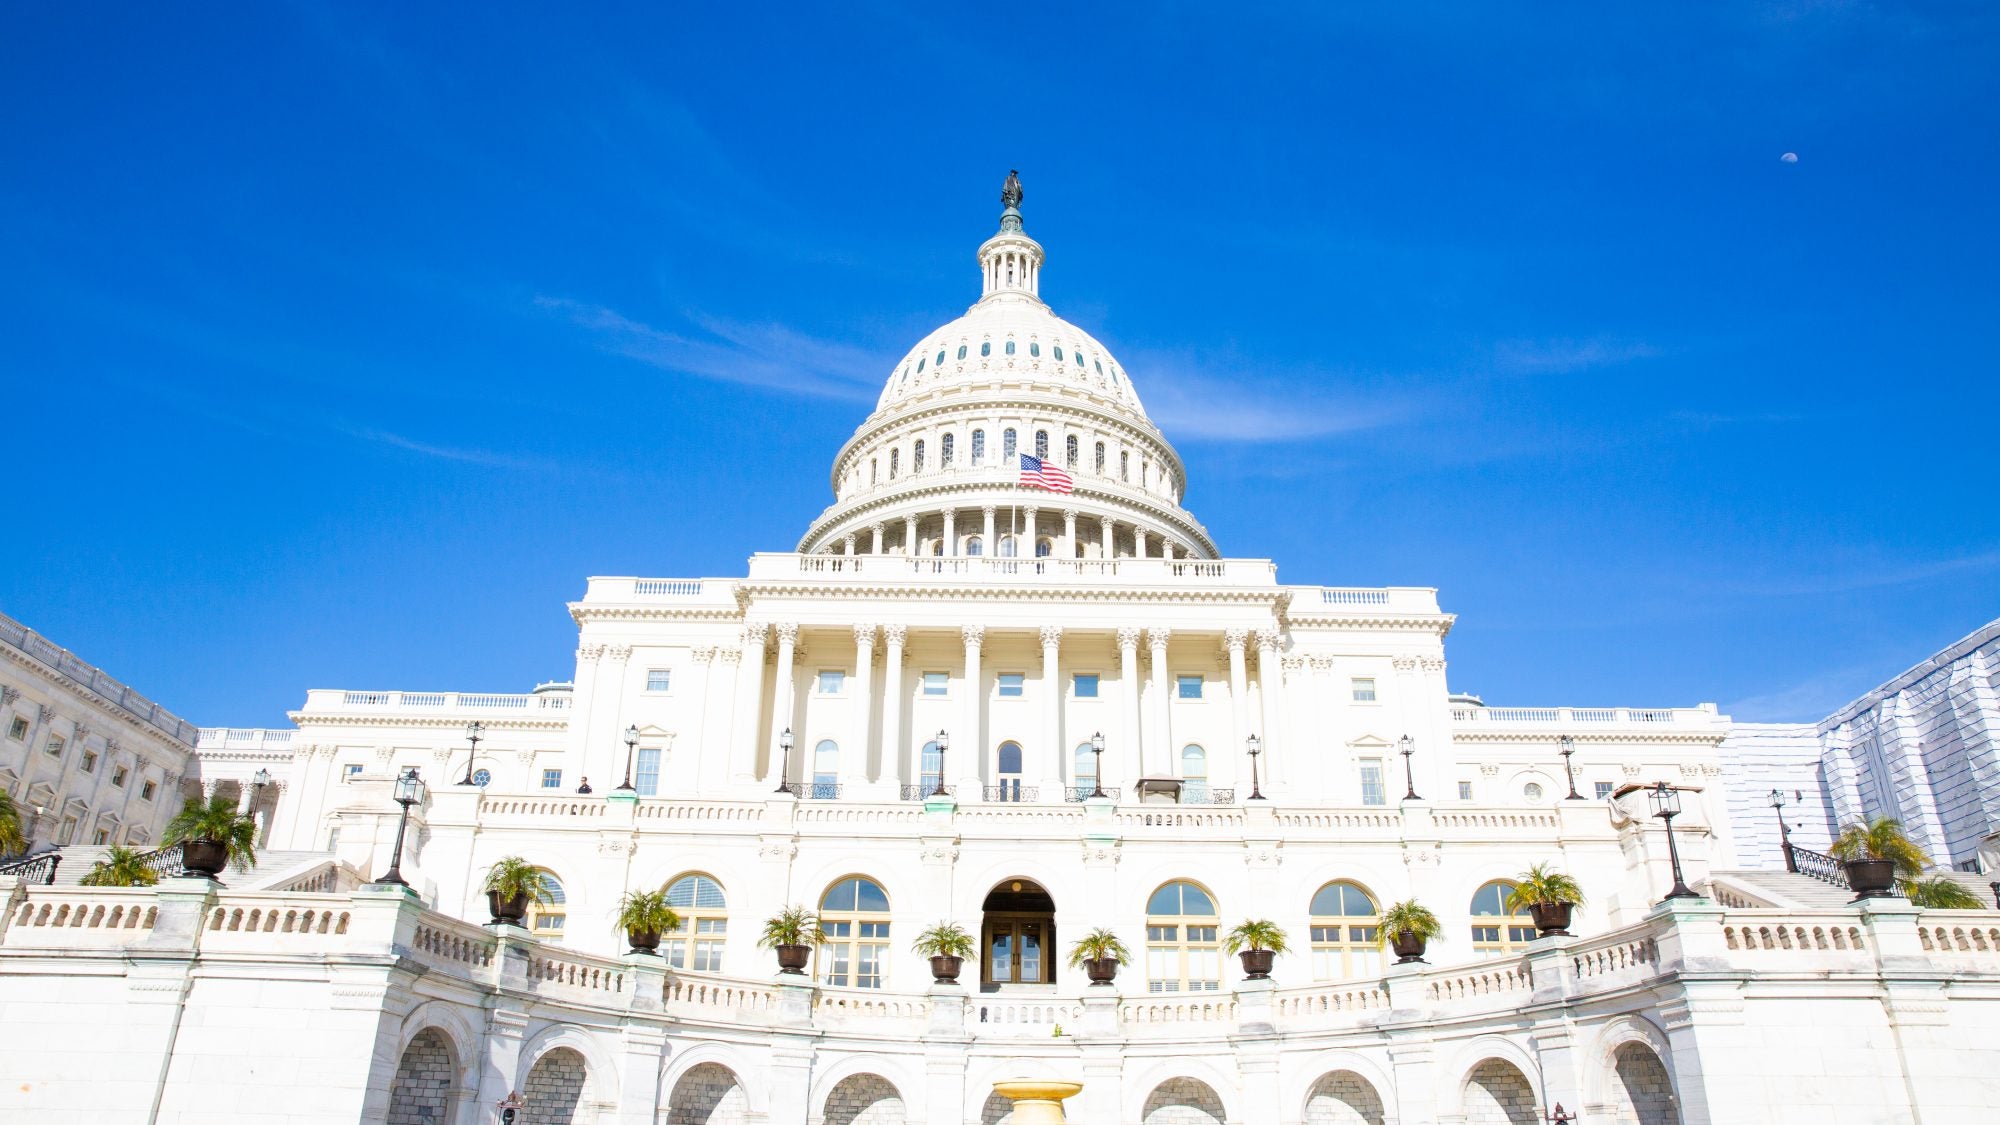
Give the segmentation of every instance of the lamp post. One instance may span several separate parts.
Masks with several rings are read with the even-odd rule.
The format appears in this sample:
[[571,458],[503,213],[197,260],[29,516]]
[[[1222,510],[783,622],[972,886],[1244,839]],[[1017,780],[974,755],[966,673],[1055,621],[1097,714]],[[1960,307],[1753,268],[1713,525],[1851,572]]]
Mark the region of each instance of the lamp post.
[[525,1107],[526,1102],[518,1092],[510,1092],[507,1096],[497,1103],[496,1107],[500,1112],[502,1125],[513,1125],[517,1112]]
[[1091,751],[1094,756],[1094,790],[1089,796],[1093,798],[1103,798],[1107,796],[1102,786],[1102,757],[1105,747],[1105,738],[1101,731],[1093,733],[1090,741]]
[[1414,789],[1411,759],[1414,752],[1414,739],[1405,733],[1398,741],[1399,750],[1405,761],[1406,783],[1406,801],[1415,801],[1421,799]]
[[1564,759],[1566,776],[1569,791],[1566,800],[1583,800],[1576,788],[1572,765],[1572,758],[1574,751],[1574,741],[1569,735],[1562,735],[1559,741],[1561,754]]
[[1700,897],[1686,885],[1683,878],[1671,821],[1681,811],[1678,790],[1663,780],[1656,783],[1649,795],[1655,816],[1666,821],[1666,831],[1674,882],[1665,899]]
[[375,885],[389,885],[408,886],[400,872],[400,862],[402,857],[410,807],[424,800],[425,788],[415,767],[408,767],[395,783],[394,800],[402,807],[391,866],[385,874],[375,881]]
[[1786,803],[1781,790],[1773,788],[1768,796],[1769,803],[1777,812],[1781,836],[1781,848],[1788,873],[1797,873],[1796,859],[1789,837],[1788,825],[1783,812]]
[[945,784],[946,770],[946,757],[948,749],[949,739],[948,732],[941,728],[935,737],[935,741],[939,751],[939,766],[935,788],[929,796],[948,796]]
[[632,775],[636,745],[639,735],[636,723],[627,727],[624,733],[624,740],[628,750],[624,779],[621,785],[616,788],[618,792],[636,793]]
[[473,775],[474,764],[476,759],[478,743],[482,740],[484,725],[476,719],[466,724],[466,737],[471,745],[465,776],[458,784],[465,786],[472,786],[476,784]]
[[1247,739],[1247,752],[1250,758],[1253,777],[1253,789],[1248,799],[1253,800],[1264,800],[1260,790],[1258,768],[1257,764],[1261,749],[1261,739],[1253,732]]
[[795,741],[792,730],[788,727],[778,736],[782,754],[780,785],[776,788],[775,792],[789,794],[793,792],[789,778],[789,757]]

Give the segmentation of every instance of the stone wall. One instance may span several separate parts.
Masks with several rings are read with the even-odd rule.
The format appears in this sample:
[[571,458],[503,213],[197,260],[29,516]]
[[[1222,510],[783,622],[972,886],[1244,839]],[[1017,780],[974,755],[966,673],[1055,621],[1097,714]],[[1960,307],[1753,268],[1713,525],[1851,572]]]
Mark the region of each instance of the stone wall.
[[1621,1046],[1615,1054],[1615,1081],[1610,1092],[1615,1125],[1681,1125],[1674,1101],[1671,1080],[1660,1058],[1646,1045],[1634,1042]]
[[570,1125],[579,1120],[578,1110],[587,1077],[586,1062],[579,1053],[569,1048],[556,1048],[543,1055],[532,1067],[521,1091],[527,1106],[518,1119],[521,1125]]
[[1323,1076],[1314,1086],[1308,1098],[1304,1125],[1384,1125],[1384,1108],[1378,1092],[1366,1079],[1351,1071],[1340,1071]]
[[905,1125],[907,1112],[897,1088],[877,1074],[853,1075],[839,1083],[828,1097],[824,1114],[825,1125]]
[[1512,1064],[1499,1059],[1489,1059],[1477,1066],[1467,1079],[1464,1093],[1465,1125],[1538,1125],[1539,1118],[1534,1092],[1525,1076]]
[[1223,1105],[1214,1090],[1199,1080],[1183,1077],[1169,1080],[1156,1088],[1148,1097],[1143,1116],[1144,1125],[1221,1125],[1225,1118]]
[[417,1034],[403,1053],[393,1081],[386,1125],[444,1125],[449,1119],[451,1089],[455,1080],[455,1063],[447,1040],[436,1030],[427,1028]]
[[669,1097],[666,1125],[743,1125],[746,1120],[746,1099],[734,1073],[726,1067],[710,1063],[694,1067],[679,1079]]

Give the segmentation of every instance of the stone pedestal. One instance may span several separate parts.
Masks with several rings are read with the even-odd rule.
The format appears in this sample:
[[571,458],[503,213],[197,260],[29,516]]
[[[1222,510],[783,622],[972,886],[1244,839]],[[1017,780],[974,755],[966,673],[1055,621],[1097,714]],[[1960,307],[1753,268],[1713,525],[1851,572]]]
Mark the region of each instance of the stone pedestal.
[[1012,1080],[993,1083],[995,1092],[1009,1099],[1013,1103],[1012,1120],[1015,1125],[1062,1125],[1066,1120],[1061,1101],[1079,1093],[1083,1088],[1080,1083],[1034,1080]]

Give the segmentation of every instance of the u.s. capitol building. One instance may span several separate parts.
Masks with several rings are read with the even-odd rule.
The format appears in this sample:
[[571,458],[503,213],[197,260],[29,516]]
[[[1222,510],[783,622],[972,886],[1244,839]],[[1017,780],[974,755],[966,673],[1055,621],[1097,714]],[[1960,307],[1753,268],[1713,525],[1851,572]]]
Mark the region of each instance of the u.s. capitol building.
[[[978,248],[979,300],[912,347],[831,467],[833,499],[791,551],[754,554],[741,577],[595,577],[570,609],[579,629],[574,677],[519,696],[314,689],[287,731],[220,731],[202,744],[201,783],[259,815],[266,858],[255,870],[132,890],[17,881],[0,926],[0,1010],[17,1035],[0,1078],[0,1112],[40,1121],[481,1122],[517,1093],[523,1122],[993,1123],[1007,1118],[993,1082],[1021,1076],[1081,1082],[1069,1119],[1090,1124],[1544,1122],[1560,1111],[1581,1122],[1974,1122],[2000,1098],[2000,915],[1865,903],[1804,875],[1735,870],[1719,750],[1731,726],[1712,706],[1494,709],[1448,688],[1445,640],[1454,622],[1431,589],[1284,585],[1273,561],[1229,557],[1184,503],[1188,469],[1141,404],[1142,378],[1041,300],[1044,249],[1025,233],[1011,177],[998,232]],[[1575,876],[1588,896],[1567,936],[1544,937],[1503,903],[1515,877],[1540,862]],[[791,903],[815,909],[830,936],[803,976],[784,975],[757,941],[764,920]],[[624,891],[662,887],[684,918],[655,956],[628,954],[612,915]],[[550,896],[518,926],[489,924],[483,874],[504,855],[542,869]],[[1422,963],[1391,964],[1376,938],[1381,908],[1414,898],[1445,927]],[[1248,980],[1221,940],[1246,918],[1274,920],[1292,940],[1269,980]],[[911,939],[942,920],[974,933],[979,951],[958,984],[937,984]],[[1133,952],[1111,985],[1092,987],[1066,956],[1079,935],[1112,929]],[[1673,899],[1667,828],[1637,786],[1677,786],[1679,874],[1700,896]],[[429,790],[409,811],[399,887],[367,884],[391,865],[401,814],[392,783],[414,768]]]

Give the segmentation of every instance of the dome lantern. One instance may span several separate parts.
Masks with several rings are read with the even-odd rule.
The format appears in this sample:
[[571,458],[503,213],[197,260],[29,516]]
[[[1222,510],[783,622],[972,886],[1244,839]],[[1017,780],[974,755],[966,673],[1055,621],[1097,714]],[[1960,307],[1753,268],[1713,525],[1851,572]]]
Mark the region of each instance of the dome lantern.
[[982,301],[998,297],[1023,296],[1038,301],[1039,271],[1045,259],[1043,248],[1024,233],[1019,205],[1024,195],[1016,171],[1010,171],[1001,194],[1003,205],[999,232],[980,246],[978,256],[983,278]]

